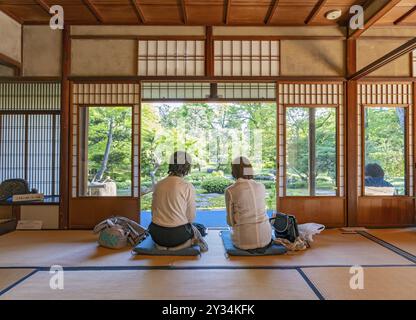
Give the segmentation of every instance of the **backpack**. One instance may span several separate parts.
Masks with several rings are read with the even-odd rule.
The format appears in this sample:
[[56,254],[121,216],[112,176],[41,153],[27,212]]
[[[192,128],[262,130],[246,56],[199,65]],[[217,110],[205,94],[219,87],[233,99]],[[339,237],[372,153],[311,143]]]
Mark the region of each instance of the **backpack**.
[[293,243],[299,236],[299,232],[297,222],[295,216],[277,212],[275,217],[271,218],[270,221],[274,230],[275,236],[277,238],[287,239],[289,241]]
[[125,247],[129,243],[130,245],[135,246],[146,238],[148,234],[146,229],[134,221],[124,217],[116,216],[105,220],[98,224],[94,229],[93,233],[99,233],[98,241],[99,245],[108,248],[115,249],[119,249]]

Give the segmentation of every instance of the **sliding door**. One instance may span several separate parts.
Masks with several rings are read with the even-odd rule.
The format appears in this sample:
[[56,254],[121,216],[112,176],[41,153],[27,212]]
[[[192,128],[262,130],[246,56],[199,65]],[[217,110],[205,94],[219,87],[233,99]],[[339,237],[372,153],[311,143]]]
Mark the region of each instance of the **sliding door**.
[[412,87],[410,83],[359,83],[358,102],[358,154],[359,165],[358,176],[358,207],[357,224],[364,226],[401,226],[410,225],[415,222],[414,206],[413,141],[413,112]]
[[280,211],[295,215],[300,223],[313,222],[321,223],[332,227],[345,225],[344,149],[344,135],[343,86],[337,83],[287,83],[279,85],[279,170],[278,207]]
[[70,185],[71,195],[69,205],[70,228],[90,228],[103,220],[116,215],[124,216],[134,220],[138,220],[139,176],[139,89],[137,84],[74,84],[73,89],[73,98],[71,124],[71,177]]

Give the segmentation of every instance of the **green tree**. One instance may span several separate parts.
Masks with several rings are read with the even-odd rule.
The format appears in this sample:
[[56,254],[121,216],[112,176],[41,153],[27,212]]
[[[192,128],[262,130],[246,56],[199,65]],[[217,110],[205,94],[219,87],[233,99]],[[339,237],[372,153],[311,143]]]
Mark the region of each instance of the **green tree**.
[[94,182],[100,182],[104,180],[108,177],[117,182],[117,185],[123,189],[130,187],[131,183],[131,161],[132,155],[131,151],[132,147],[132,111],[130,107],[88,107],[88,159],[89,181]]

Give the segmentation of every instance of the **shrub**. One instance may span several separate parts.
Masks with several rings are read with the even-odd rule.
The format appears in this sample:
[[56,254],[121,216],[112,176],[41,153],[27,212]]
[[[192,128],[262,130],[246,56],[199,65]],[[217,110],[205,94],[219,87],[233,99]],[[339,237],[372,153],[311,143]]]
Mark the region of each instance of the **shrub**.
[[276,184],[275,181],[257,181],[261,183],[265,186],[266,189],[270,189],[276,186],[274,185]]
[[224,176],[224,172],[221,170],[217,170],[219,171],[214,171],[212,174],[212,176],[217,177],[222,177]]
[[208,178],[202,182],[201,187],[207,191],[209,193],[224,193],[226,188],[232,184],[232,181],[228,179],[221,177],[212,177]]

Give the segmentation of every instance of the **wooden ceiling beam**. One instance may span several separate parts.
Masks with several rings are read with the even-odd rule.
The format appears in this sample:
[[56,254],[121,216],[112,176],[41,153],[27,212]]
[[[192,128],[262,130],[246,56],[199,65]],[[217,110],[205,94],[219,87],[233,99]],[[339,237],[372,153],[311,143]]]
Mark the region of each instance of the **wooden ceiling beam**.
[[142,24],[145,24],[146,22],[146,20],[141,7],[138,1],[139,0],[131,0],[131,2],[134,8],[134,10],[138,18]]
[[413,15],[416,11],[416,6],[413,7],[413,8],[400,17],[396,20],[394,22],[395,25],[399,25],[400,24],[409,17]]
[[[364,27],[361,29],[357,29],[355,30],[349,29],[349,38],[357,39],[360,35],[366,31],[389,12],[399,3],[402,1],[400,0],[378,0],[376,1],[371,1],[365,9],[364,12],[365,21],[364,22]],[[375,12],[372,15],[371,12]],[[365,18],[370,17],[367,19]]]
[[406,54],[416,49],[416,37],[401,46],[393,50],[377,60],[348,77],[348,80],[358,80],[375,71],[389,63]]
[[50,15],[50,6],[43,0],[35,0],[36,3],[49,15]]
[[273,1],[265,18],[264,22],[266,25],[269,24],[276,12],[278,8],[279,2],[279,0],[273,0]]
[[180,5],[180,9],[182,17],[182,22],[185,24],[189,23],[188,22],[188,18],[186,8],[185,0],[181,0],[179,1]]
[[21,63],[14,59],[1,53],[0,54],[0,65],[3,65],[12,68],[21,68]]
[[93,3],[92,0],[82,0],[85,6],[87,6],[88,10],[91,12],[98,22],[103,23],[104,21],[104,20],[101,14]]
[[328,0],[319,0],[317,4],[314,7],[306,19],[304,23],[307,25],[311,23],[316,17],[323,7],[326,5],[327,1]]
[[224,3],[224,24],[227,25],[229,20],[231,4],[231,0],[225,0]]

